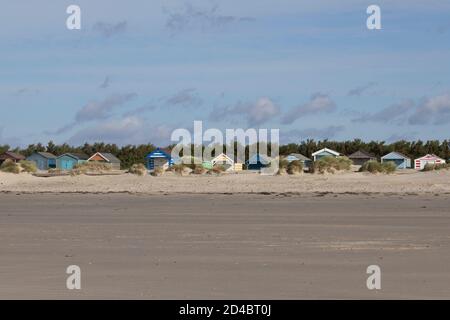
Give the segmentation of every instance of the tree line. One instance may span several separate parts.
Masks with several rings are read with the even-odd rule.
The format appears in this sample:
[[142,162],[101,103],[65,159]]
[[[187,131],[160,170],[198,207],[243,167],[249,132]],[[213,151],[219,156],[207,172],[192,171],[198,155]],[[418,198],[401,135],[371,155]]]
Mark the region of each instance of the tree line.
[[[365,142],[359,139],[344,141],[336,141],[322,140],[316,141],[312,139],[308,139],[297,144],[293,143],[279,146],[279,155],[287,155],[291,153],[300,153],[310,158],[312,153],[325,147],[336,151],[345,155],[349,155],[359,150],[363,150],[373,154],[378,158],[392,151],[400,152],[414,159],[429,153],[435,154],[443,159],[450,160],[450,140],[407,141],[403,140],[391,143],[387,143],[384,141],[375,141]],[[26,148],[16,148],[12,149],[7,145],[0,145],[0,153],[8,151],[19,153],[25,156],[28,156],[35,152],[49,152],[56,155],[60,155],[66,153],[83,153],[91,155],[97,152],[105,152],[112,153],[121,160],[122,168],[127,168],[136,163],[145,163],[145,156],[157,148],[151,143],[147,144],[119,146],[115,144],[107,144],[100,142],[91,144],[86,143],[82,146],[71,146],[65,143],[57,145],[51,141],[44,145],[40,143],[30,145]],[[247,160],[249,147],[245,146]],[[235,154],[238,147],[237,143],[234,143]],[[268,149],[270,154],[271,147],[269,144]],[[175,145],[169,145],[168,150]]]

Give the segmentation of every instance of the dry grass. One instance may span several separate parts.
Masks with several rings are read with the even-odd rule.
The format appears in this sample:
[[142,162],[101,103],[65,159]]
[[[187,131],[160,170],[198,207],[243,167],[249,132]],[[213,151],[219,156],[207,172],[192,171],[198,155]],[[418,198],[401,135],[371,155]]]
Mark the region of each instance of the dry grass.
[[141,176],[143,176],[147,174],[147,169],[144,164],[140,163],[138,164],[133,164],[128,171],[129,173]]
[[392,173],[396,171],[396,166],[394,162],[390,161],[382,163],[379,162],[375,160],[369,160],[363,164],[359,170],[361,172],[368,172],[376,174],[377,173],[384,173],[388,174]]
[[208,170],[201,165],[196,165],[193,171],[193,174],[200,175],[202,175],[206,173],[207,171]]
[[287,167],[287,173],[292,175],[301,174],[303,173],[303,163],[300,161],[296,160],[291,162],[290,162]]
[[11,173],[18,174],[21,172],[21,169],[19,165],[12,160],[10,159],[6,159],[2,164],[0,167],[0,171],[5,172]]
[[427,163],[421,171],[432,171],[437,170],[450,169],[450,163],[435,164]]
[[20,167],[21,167],[23,172],[32,173],[38,172],[37,171],[37,167],[35,162],[26,160],[21,160],[19,163]]
[[72,170],[70,170],[70,175],[73,176],[89,173],[101,173],[111,171],[111,166],[108,164],[103,163],[99,162],[84,162],[86,163],[76,164]]
[[166,170],[162,167],[156,167],[151,173],[152,176],[160,176],[164,175],[165,171]]
[[317,172],[322,174],[325,173],[333,173],[337,171],[339,171],[350,170],[352,163],[352,162],[349,158],[345,157],[338,157],[326,156],[322,158],[321,158],[314,163],[314,172]]

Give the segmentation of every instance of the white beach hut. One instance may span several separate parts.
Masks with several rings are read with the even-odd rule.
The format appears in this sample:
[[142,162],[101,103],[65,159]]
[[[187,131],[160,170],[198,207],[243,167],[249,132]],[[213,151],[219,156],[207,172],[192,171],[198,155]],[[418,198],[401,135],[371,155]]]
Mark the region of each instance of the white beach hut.
[[312,152],[313,160],[315,161],[319,160],[321,158],[326,157],[324,156],[339,157],[340,155],[340,153],[336,151],[327,148],[323,148],[323,149],[317,151],[313,153]]
[[433,154],[429,154],[417,159],[415,159],[414,164],[414,168],[417,170],[422,170],[425,166],[427,164],[443,164],[447,162],[443,159]]
[[221,165],[224,166],[226,171],[233,171],[235,168],[235,163],[233,159],[232,159],[224,153],[221,153],[211,160],[211,162],[213,166],[217,165]]

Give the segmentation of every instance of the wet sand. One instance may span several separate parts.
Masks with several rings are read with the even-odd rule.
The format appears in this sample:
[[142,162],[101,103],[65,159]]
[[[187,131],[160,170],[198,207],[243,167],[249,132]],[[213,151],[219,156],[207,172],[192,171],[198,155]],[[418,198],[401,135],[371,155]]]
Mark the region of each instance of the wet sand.
[[[318,194],[296,195],[196,195],[66,194],[10,194],[0,194],[0,298],[78,299],[82,298],[193,299],[246,299],[377,298],[382,299],[401,298],[450,298],[450,195],[382,195]],[[383,289],[371,291],[366,288],[366,267],[373,264],[381,266]],[[73,264],[81,266],[82,290],[66,290],[66,267]]]

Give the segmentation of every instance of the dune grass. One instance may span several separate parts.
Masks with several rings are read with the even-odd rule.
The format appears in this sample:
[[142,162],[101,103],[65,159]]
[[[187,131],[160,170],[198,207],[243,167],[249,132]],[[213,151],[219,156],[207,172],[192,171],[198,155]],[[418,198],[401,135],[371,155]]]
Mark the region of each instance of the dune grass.
[[424,172],[428,171],[441,170],[446,169],[450,169],[450,163],[446,163],[438,164],[427,163],[421,171],[425,171]]
[[32,173],[38,172],[37,171],[37,167],[35,162],[26,160],[21,160],[19,163],[20,167],[21,167],[23,172]]
[[290,162],[287,167],[287,173],[292,175],[296,174],[300,174],[303,173],[303,164],[301,161],[295,160],[291,162]]
[[395,172],[397,168],[394,162],[390,161],[381,163],[375,160],[369,160],[363,164],[359,170],[361,172],[380,173],[384,173],[389,174]]
[[21,171],[21,167],[11,159],[7,159],[1,164],[0,169],[0,171],[10,173],[19,174]]
[[128,171],[129,173],[134,174],[139,176],[143,176],[147,174],[147,169],[144,164],[140,163],[136,164],[133,164]]
[[322,174],[325,173],[333,173],[337,171],[350,170],[352,163],[352,162],[349,158],[345,157],[341,157],[325,156],[314,162],[314,170],[312,171],[317,172]]

